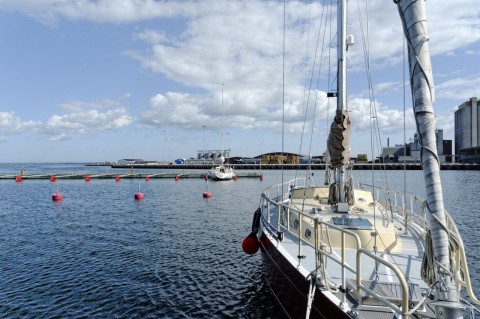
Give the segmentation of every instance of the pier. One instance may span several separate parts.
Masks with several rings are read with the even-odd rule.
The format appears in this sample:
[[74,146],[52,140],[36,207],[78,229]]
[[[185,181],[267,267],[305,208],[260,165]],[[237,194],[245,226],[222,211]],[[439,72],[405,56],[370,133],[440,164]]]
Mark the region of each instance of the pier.
[[[325,170],[326,164],[228,164],[236,170],[252,170],[256,171],[267,170],[279,170],[283,169],[288,170],[305,170],[310,168],[313,170]],[[211,168],[213,164],[182,164],[142,163],[136,163],[134,164],[89,164],[93,166],[98,165],[112,166],[110,167],[114,168],[143,169],[202,169],[207,170]],[[421,170],[422,168],[420,163],[355,163],[351,165],[353,170],[407,170]],[[442,170],[480,170],[480,164],[441,163],[440,168]]]

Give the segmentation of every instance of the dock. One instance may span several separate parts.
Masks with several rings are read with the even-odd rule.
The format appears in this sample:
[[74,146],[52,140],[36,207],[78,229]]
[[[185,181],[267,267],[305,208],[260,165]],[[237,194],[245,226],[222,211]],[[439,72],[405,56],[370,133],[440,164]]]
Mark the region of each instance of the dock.
[[[323,164],[228,164],[236,170],[254,170],[258,171],[265,170],[305,170],[309,169],[316,170],[325,170],[327,164],[321,163]],[[207,170],[211,168],[212,164],[177,164],[145,163],[135,163],[133,164],[110,164],[106,165],[102,164],[89,164],[92,166],[110,166],[111,168],[142,169],[202,169]],[[419,163],[352,163],[352,169],[355,170],[409,170],[421,170],[423,166]],[[480,170],[480,164],[441,163],[440,168],[442,170]]]

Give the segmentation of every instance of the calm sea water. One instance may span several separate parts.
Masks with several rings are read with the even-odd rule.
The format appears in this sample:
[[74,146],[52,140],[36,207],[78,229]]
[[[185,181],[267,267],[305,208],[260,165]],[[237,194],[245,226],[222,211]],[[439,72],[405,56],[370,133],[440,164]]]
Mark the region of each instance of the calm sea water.
[[[12,180],[0,180],[0,299],[0,318],[283,318],[262,276],[260,254],[248,256],[242,252],[241,243],[250,230],[253,213],[259,203],[259,194],[264,188],[282,180],[280,171],[264,171],[264,182],[257,179],[240,179],[233,181],[208,183],[208,189],[214,196],[207,200],[201,196],[207,185],[203,179],[151,179],[148,183],[143,180],[93,180],[88,183],[82,180],[60,180],[58,185],[47,180],[26,180],[19,184]],[[479,246],[480,226],[476,221],[479,216],[477,190],[480,185],[480,171],[442,171],[446,206],[463,234],[476,292],[480,294],[478,269],[480,270]],[[107,167],[87,167],[81,164],[0,164],[0,174],[16,174],[23,168],[26,173],[59,173],[102,172],[127,173]],[[413,184],[422,195],[423,179],[420,171],[408,171],[406,183]],[[403,189],[403,172],[388,172],[391,187]],[[63,202],[53,202],[50,197],[58,189],[64,196]],[[356,177],[369,179],[371,173],[365,171],[354,171]],[[145,195],[144,201],[135,201],[134,194],[139,188]],[[285,180],[294,175],[293,171],[286,171]],[[316,172],[320,181],[324,179],[321,172]]]

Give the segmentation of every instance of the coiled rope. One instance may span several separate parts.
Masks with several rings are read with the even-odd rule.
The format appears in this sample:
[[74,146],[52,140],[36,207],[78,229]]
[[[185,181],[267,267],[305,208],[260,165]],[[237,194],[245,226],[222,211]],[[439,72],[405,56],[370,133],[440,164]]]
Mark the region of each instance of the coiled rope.
[[[421,278],[431,287],[437,283],[439,279],[439,271],[441,268],[443,272],[449,273],[454,279],[456,266],[455,257],[460,246],[458,235],[451,231],[445,224],[441,223],[435,215],[431,214],[432,217],[436,219],[439,224],[448,233],[449,249],[450,269],[445,269],[434,257],[434,252],[433,243],[430,230],[427,231],[425,242],[425,250],[422,262],[421,271]],[[429,211],[428,206],[425,200],[422,206],[422,212]]]

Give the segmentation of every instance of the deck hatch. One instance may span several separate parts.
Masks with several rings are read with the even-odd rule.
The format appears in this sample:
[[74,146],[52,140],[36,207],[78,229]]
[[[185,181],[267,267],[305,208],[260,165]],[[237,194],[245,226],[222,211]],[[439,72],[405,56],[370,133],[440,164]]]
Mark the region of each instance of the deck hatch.
[[368,219],[358,218],[349,217],[347,214],[343,214],[342,216],[338,217],[332,217],[332,221],[334,225],[341,226],[344,228],[349,229],[373,229],[373,225],[372,224]]

